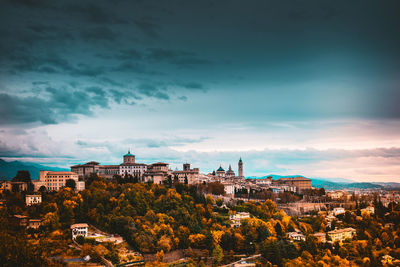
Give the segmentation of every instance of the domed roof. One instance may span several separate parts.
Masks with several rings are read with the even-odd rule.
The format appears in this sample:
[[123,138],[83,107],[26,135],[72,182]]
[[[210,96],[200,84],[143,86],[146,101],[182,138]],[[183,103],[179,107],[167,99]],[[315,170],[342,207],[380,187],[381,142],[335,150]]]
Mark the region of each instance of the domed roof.
[[124,155],[124,157],[129,156],[134,156],[134,155],[130,153],[130,149],[127,154]]
[[242,163],[242,160],[240,156],[239,164],[240,163]]
[[222,168],[221,164],[220,167],[216,170],[219,171],[226,171]]

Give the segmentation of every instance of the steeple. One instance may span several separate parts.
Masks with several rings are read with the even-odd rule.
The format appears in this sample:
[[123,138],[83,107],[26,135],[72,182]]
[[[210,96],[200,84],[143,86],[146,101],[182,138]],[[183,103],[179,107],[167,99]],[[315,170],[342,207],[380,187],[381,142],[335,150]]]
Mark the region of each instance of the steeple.
[[126,164],[134,164],[135,162],[135,155],[134,155],[130,153],[130,149],[129,148],[127,155],[126,153],[123,157],[123,163]]
[[238,174],[239,178],[244,178],[243,173],[243,162],[241,158],[241,156],[238,163]]

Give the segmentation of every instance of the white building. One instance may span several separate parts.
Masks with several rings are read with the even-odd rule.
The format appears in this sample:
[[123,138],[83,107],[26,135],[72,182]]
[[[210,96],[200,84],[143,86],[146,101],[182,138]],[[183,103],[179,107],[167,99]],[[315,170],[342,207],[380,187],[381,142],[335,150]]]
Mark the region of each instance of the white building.
[[72,235],[72,239],[76,239],[76,237],[80,235],[84,237],[87,237],[88,235],[88,224],[84,223],[77,223],[79,224],[74,224],[70,227]]
[[119,165],[119,175],[123,176],[126,175],[130,175],[134,177],[138,177],[140,181],[144,174],[147,170],[147,166],[146,164],[138,163],[135,162],[135,155],[131,154],[129,150],[128,153],[123,156],[123,163]]
[[266,177],[268,178],[259,179],[255,179],[255,183],[258,185],[260,185],[271,186],[272,182],[272,177]]
[[336,216],[342,214],[346,213],[345,212],[345,209],[342,207],[337,207],[333,209],[333,215]]
[[63,171],[56,172],[50,171],[40,171],[39,174],[39,180],[37,181],[33,181],[34,187],[35,187],[35,191],[38,191],[43,185],[47,190],[52,191],[58,191],[62,188],[66,186],[66,181],[70,179],[74,180],[76,185],[75,191],[81,191],[85,189],[85,185],[84,181],[79,181],[78,176],[79,175],[73,172]]
[[250,218],[250,213],[248,212],[237,212],[239,213],[232,214],[229,216],[231,221],[231,227],[239,227],[241,224],[241,220],[248,218]]
[[29,206],[36,204],[40,204],[42,201],[42,196],[40,195],[26,195],[25,200],[26,198],[26,205]]
[[294,232],[290,232],[287,234],[288,238],[296,241],[305,241],[306,239],[305,235],[298,231]]
[[229,183],[225,183],[223,184],[224,186],[224,190],[226,195],[231,196],[233,196],[235,193],[235,184]]

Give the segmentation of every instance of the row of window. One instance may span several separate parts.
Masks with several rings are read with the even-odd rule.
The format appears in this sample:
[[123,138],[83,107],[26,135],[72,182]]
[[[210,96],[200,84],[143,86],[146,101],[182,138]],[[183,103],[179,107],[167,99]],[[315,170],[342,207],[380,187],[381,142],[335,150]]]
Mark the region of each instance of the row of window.
[[[58,183],[48,183],[48,186],[57,186],[57,184]],[[64,183],[59,183],[58,185],[60,186],[64,186]]]

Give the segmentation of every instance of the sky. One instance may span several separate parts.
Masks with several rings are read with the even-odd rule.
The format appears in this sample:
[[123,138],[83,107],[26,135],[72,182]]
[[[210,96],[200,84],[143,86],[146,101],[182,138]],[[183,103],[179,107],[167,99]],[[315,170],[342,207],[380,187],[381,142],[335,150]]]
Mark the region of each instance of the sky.
[[119,164],[129,148],[140,163],[168,162],[173,170],[187,161],[207,174],[222,165],[226,170],[230,163],[236,172],[239,158],[243,159],[245,176],[261,176],[273,174],[326,178],[345,178],[357,181],[400,182],[400,2],[396,0],[375,1],[365,0],[319,0],[299,1],[295,0],[203,1],[176,0],[164,1],[141,0],[95,1],[5,0],[0,2],[0,159],[17,160],[67,168],[72,165],[93,160],[106,164]]

